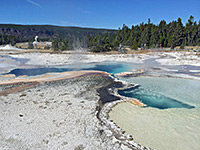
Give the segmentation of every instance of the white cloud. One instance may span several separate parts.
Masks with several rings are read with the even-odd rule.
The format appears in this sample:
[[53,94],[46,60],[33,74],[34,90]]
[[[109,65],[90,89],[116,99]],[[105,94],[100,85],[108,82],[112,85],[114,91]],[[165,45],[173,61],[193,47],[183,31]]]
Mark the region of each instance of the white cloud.
[[29,3],[38,7],[41,7],[41,5],[31,0],[24,0],[27,1]]

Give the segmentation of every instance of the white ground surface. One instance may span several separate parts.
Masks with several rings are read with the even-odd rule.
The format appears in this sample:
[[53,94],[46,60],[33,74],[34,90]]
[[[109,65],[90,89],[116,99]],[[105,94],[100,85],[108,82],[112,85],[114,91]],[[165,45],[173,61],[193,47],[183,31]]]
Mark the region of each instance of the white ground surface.
[[22,50],[20,49],[10,45],[8,45],[2,46],[1,44],[0,49],[1,50]]
[[161,54],[166,57],[165,58],[161,58],[156,60],[158,62],[162,64],[163,65],[189,65],[200,66],[200,55],[197,55],[197,53],[191,52],[176,52],[172,53],[165,53]]
[[91,63],[107,61],[111,61],[111,62],[115,61],[122,62],[133,62],[142,63],[143,61],[144,60],[155,56],[152,56],[144,54],[137,55],[129,54],[115,54],[111,55],[107,54],[108,55],[102,54],[58,54],[40,53],[28,53],[26,54],[12,55],[12,57],[21,58],[27,58],[31,60],[26,64],[33,65],[59,65],[77,63]]
[[[94,87],[98,85],[98,82],[82,78],[80,79],[74,79],[66,80],[64,85],[63,82],[51,85],[42,85],[36,88],[13,94],[6,96],[0,96],[0,149],[3,150],[66,150],[118,150],[125,150],[129,148],[119,144],[119,143],[106,128],[101,126],[99,121],[96,116],[96,108],[99,98]],[[108,137],[106,133],[109,133]]]

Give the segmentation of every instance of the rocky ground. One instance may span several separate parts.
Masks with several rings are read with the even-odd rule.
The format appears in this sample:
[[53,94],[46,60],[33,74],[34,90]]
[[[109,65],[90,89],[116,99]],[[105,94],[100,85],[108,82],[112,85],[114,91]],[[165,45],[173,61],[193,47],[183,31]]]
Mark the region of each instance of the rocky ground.
[[[39,149],[43,150],[48,149],[56,150],[57,149],[92,150],[96,149],[101,150],[112,150],[129,149],[119,142],[105,126],[102,126],[100,122],[97,118],[97,109],[99,97],[95,89],[104,86],[105,86],[104,77],[97,75],[88,75],[90,76],[51,82],[40,84],[33,88],[20,92],[10,94],[6,96],[0,96],[0,149],[5,150],[23,150],[28,149],[32,150]],[[1,90],[4,89],[1,85]],[[3,87],[8,89],[9,87]]]
[[[6,96],[0,93],[0,149],[7,150],[42,149],[70,149],[81,150],[83,149],[90,150],[99,149],[97,150],[129,149],[114,137],[113,133],[105,126],[101,124],[97,117],[98,108],[99,93],[95,90],[107,85],[105,80],[106,79],[98,75],[90,75],[86,77],[78,77],[73,79],[69,79],[39,84],[36,87],[25,90],[21,92],[13,93]],[[70,54],[30,53],[12,53],[8,52],[4,53],[0,53],[0,74],[5,73],[14,68],[23,68],[37,66],[49,66],[62,65],[91,63],[92,64],[109,61],[114,62],[118,62],[137,63],[145,71],[150,72],[150,75],[164,75],[171,75],[186,78],[199,79],[200,75],[200,56],[198,53],[190,52],[157,52],[130,54],[84,54],[74,53]],[[0,82],[15,78],[16,77],[5,78],[1,76],[0,78]],[[12,87],[14,85],[6,86],[0,85],[0,92],[6,88]]]

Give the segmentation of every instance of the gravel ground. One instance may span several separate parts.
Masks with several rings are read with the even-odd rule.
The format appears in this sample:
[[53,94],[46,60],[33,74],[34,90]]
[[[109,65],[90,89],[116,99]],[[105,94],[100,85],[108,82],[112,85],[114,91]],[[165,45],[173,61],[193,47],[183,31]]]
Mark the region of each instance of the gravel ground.
[[44,150],[49,149],[84,150],[82,149],[91,150],[97,149],[100,150],[112,150],[129,149],[119,142],[105,126],[102,126],[100,122],[97,118],[97,109],[99,97],[95,89],[105,85],[104,78],[98,75],[90,75],[90,76],[52,82],[42,84],[38,85],[34,88],[0,97],[0,149],[5,150],[23,150],[28,149],[32,150],[39,149]]

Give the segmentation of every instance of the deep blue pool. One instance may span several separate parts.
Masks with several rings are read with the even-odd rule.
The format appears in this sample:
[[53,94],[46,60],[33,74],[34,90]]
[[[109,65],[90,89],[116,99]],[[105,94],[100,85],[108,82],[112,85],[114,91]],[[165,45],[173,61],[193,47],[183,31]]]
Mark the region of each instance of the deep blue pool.
[[12,70],[8,73],[6,74],[15,74],[16,76],[20,76],[25,75],[32,76],[44,74],[48,73],[52,72],[50,73],[59,72],[72,71],[72,69],[66,68],[33,68],[29,69],[14,69]]

